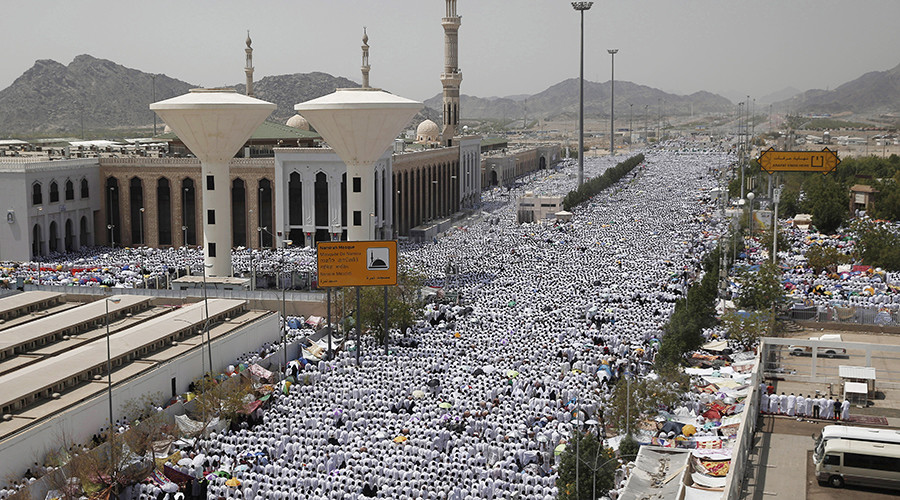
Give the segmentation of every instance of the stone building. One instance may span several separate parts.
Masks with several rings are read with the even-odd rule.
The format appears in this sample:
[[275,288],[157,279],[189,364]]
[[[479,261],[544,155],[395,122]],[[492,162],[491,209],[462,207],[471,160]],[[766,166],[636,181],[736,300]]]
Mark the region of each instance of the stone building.
[[25,261],[55,252],[62,253],[95,244],[96,228],[102,224],[103,218],[100,213],[100,185],[96,159],[81,159],[59,160],[23,158],[3,158],[0,162],[0,198],[6,210],[6,222],[0,229],[0,261]]

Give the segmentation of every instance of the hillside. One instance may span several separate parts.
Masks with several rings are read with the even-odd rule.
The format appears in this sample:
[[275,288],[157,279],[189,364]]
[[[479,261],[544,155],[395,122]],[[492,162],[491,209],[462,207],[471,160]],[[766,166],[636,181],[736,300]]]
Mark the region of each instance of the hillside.
[[878,114],[900,112],[900,64],[891,70],[870,72],[865,74],[830,91],[818,89],[810,90],[799,94],[790,99],[777,102],[775,106],[797,113],[823,113],[836,114],[846,112],[850,112],[858,114]]
[[[461,97],[462,115],[464,119],[494,119],[509,120],[522,119],[526,111],[529,119],[536,118],[551,119],[578,115],[578,79],[572,78],[558,83],[539,93],[529,96],[515,96],[511,98],[481,98],[465,95]],[[644,106],[655,116],[659,104],[665,105],[664,113],[681,115],[726,112],[733,108],[733,104],[727,99],[718,95],[703,91],[686,96],[667,93],[660,90],[626,81],[616,81],[615,89],[618,113],[633,111],[635,117],[644,115]],[[610,82],[601,83],[584,81],[585,116],[609,116],[610,102]],[[441,108],[441,95],[426,100],[426,106]]]
[[[148,106],[153,100],[153,79],[151,74],[128,68],[107,60],[98,59],[88,55],[79,55],[67,66],[51,60],[39,60],[8,87],[0,92],[0,138],[15,133],[38,134],[80,131],[82,117],[86,130],[144,126],[153,122],[153,115]],[[192,84],[163,75],[157,75],[155,84],[157,101],[186,93]]]

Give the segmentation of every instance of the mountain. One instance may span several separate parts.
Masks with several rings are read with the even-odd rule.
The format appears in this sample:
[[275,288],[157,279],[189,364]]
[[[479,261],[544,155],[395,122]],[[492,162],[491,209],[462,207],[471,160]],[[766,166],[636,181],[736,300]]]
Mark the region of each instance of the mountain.
[[788,87],[766,95],[757,100],[760,105],[767,105],[790,99],[797,95],[802,93],[802,91],[793,87]]
[[[153,75],[87,55],[79,55],[67,66],[51,60],[39,60],[8,87],[0,92],[0,138],[15,133],[52,133],[79,131],[83,120],[85,130],[143,126],[153,123],[153,115],[148,106],[153,102]],[[186,93],[191,84],[163,75],[156,75],[155,90],[157,101]]]
[[775,106],[795,112],[804,113],[826,113],[835,114],[845,112],[850,112],[859,114],[868,113],[887,113],[900,111],[900,64],[891,70],[870,72],[863,75],[832,90],[813,89],[799,94],[789,99],[778,102]]
[[[295,114],[294,105],[332,93],[338,88],[355,88],[361,85],[344,77],[336,77],[326,73],[318,72],[269,76],[265,77],[258,81],[254,82],[254,96],[259,99],[275,103],[278,107],[268,119],[283,122]],[[238,93],[246,93],[245,83],[233,86]]]
[[[502,98],[481,98],[465,95],[461,96],[461,116],[465,119],[521,120],[526,114],[529,119],[540,118],[551,120],[557,118],[570,119],[578,114],[578,79],[572,78],[558,83],[539,93],[527,97],[517,96]],[[618,113],[633,111],[635,117],[644,115],[646,105],[648,114],[678,114],[682,115],[725,112],[732,110],[734,106],[729,100],[721,96],[703,91],[686,96],[667,93],[660,90],[626,81],[616,81],[615,86],[617,109]],[[610,100],[610,82],[600,83],[584,81],[585,115],[590,117],[609,116]],[[441,95],[425,101],[427,106],[441,108]],[[657,109],[659,105],[664,106],[662,110]]]

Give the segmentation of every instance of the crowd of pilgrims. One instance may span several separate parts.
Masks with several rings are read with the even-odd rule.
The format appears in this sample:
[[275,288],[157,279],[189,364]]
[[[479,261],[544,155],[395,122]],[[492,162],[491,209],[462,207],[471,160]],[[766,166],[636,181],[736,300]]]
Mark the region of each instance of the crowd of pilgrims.
[[[558,445],[566,443],[577,426],[595,433],[602,417],[613,386],[626,372],[654,378],[653,363],[662,328],[690,279],[700,278],[704,253],[712,250],[725,226],[707,192],[718,185],[716,175],[734,160],[729,153],[713,150],[687,150],[685,144],[673,143],[647,151],[645,161],[614,186],[574,209],[572,221],[517,224],[514,199],[526,190],[545,195],[564,193],[575,187],[575,166],[536,172],[511,191],[501,187],[486,195],[485,212],[430,242],[401,245],[402,266],[425,273],[429,283],[459,293],[463,305],[428,304],[415,328],[394,335],[408,341],[392,345],[390,355],[366,338],[359,365],[353,352],[338,352],[334,360],[307,363],[287,394],[279,395],[256,426],[214,433],[195,442],[192,466],[178,467],[190,475],[207,469],[232,471],[240,486],[227,486],[225,478],[215,478],[204,486],[208,498],[263,500],[295,498],[330,499],[386,498],[395,499],[551,499],[557,497]],[[144,268],[183,266],[189,256],[199,264],[199,255],[178,249],[144,252]],[[316,257],[311,250],[295,249],[286,260],[293,270],[313,269]],[[594,177],[624,158],[587,158],[584,177]],[[165,496],[154,484],[141,484],[127,488],[127,498],[150,499]],[[107,251],[82,258],[112,270],[125,254]],[[278,268],[281,254],[264,252],[255,255],[256,266]],[[236,269],[246,269],[249,253],[235,251]],[[117,284],[134,283],[136,276],[108,275]],[[685,408],[696,408],[695,402],[685,397]]]

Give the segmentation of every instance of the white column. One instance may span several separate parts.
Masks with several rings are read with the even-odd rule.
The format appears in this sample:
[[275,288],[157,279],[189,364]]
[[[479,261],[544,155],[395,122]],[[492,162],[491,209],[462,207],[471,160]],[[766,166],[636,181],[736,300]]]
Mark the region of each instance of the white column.
[[[204,241],[204,264],[210,267],[207,276],[227,277],[231,275],[231,256],[232,238],[231,229],[232,223],[229,167],[228,163],[205,162],[201,166],[202,174],[199,189],[202,201],[202,214]],[[216,243],[216,257],[209,257],[210,243]],[[209,210],[215,210],[215,224],[209,224]],[[213,176],[214,190],[208,190],[208,176]]]
[[[372,187],[374,183],[374,169],[372,165],[347,164],[347,180],[346,184],[347,194],[347,217],[348,241],[362,241],[374,239],[374,224],[369,214],[374,212],[374,191]],[[353,180],[356,176],[361,179],[361,192],[353,193]],[[360,226],[354,225],[354,212],[360,212]]]
[[[308,232],[313,234],[316,232],[315,223],[315,172],[306,167],[301,173],[303,201],[303,223],[304,233]],[[311,241],[306,241],[307,246]]]

